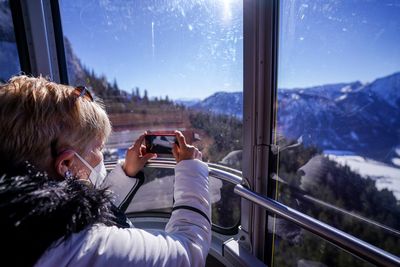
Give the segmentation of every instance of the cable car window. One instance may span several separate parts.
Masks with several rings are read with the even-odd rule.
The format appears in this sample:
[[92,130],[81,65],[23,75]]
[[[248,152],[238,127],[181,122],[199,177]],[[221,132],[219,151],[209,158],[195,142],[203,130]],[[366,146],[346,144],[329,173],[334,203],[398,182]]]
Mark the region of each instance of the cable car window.
[[6,81],[13,75],[18,74],[21,70],[19,62],[19,58],[18,53],[14,31],[14,27],[12,19],[11,12],[8,0],[0,0],[0,84]]
[[[126,213],[129,214],[137,215],[141,213],[147,214],[151,212],[171,213],[173,205],[173,187],[174,169],[154,168],[145,167],[144,172],[144,183],[140,188],[127,208]],[[234,185],[224,181],[222,181],[213,177],[210,177],[210,190],[212,206],[212,221],[214,226],[227,232],[234,232],[233,228],[239,224],[240,218],[240,212],[239,208],[240,202],[240,197],[233,193]]]
[[[274,140],[279,149],[270,183],[274,198],[288,205],[396,255],[400,255],[400,51],[399,45],[400,40],[400,1],[302,1],[283,0],[280,5],[278,90],[277,94],[275,135]],[[275,249],[275,257],[288,258],[293,251],[284,249]],[[327,250],[321,251],[314,249],[314,255],[322,253],[328,258],[338,257],[338,252]],[[309,239],[304,246],[315,247],[316,239]],[[338,266],[358,266],[342,261]]]
[[[355,256],[324,240],[310,232],[300,228],[300,227],[283,219],[278,217],[276,218],[269,217],[269,220],[273,220],[275,224],[275,228],[270,230],[275,232],[274,239],[276,246],[274,247],[276,254],[271,265],[272,266],[316,266],[320,267],[331,266],[358,266],[369,267],[376,266]],[[330,255],[336,255],[333,257]]]
[[[124,158],[126,150],[140,134],[147,130],[173,130],[178,129],[184,132],[186,139],[199,147],[203,155],[203,160],[241,170],[242,141],[243,79],[243,2],[239,0],[223,1],[124,1],[120,0],[106,1],[69,1],[61,0],[60,5],[69,80],[70,84],[75,85],[83,84],[91,88],[96,95],[103,99],[113,125],[113,132],[106,145],[105,160],[118,160]],[[157,174],[158,181],[152,184],[156,192],[163,183],[173,182],[160,170]],[[230,201],[227,208],[234,211],[234,217],[238,218],[239,201]],[[169,199],[169,204],[158,206],[153,202],[154,206],[145,208],[151,210],[160,210],[171,207],[173,201]],[[220,188],[220,194],[233,194],[233,189],[224,183]],[[132,211],[143,211],[139,203],[131,205]]]

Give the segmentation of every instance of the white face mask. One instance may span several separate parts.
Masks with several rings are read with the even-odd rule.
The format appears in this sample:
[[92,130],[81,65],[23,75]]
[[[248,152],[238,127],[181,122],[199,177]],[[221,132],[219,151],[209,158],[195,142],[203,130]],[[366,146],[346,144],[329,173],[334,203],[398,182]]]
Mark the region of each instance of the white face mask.
[[101,162],[93,168],[90,164],[77,153],[74,154],[80,159],[83,164],[91,170],[91,172],[89,176],[89,179],[95,188],[99,188],[103,183],[107,175],[107,172],[103,160],[99,161]]

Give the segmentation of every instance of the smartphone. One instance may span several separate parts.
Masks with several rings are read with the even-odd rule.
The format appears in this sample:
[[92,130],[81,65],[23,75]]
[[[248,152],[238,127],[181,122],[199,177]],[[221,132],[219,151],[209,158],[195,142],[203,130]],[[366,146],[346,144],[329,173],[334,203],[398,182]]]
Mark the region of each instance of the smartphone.
[[145,135],[145,139],[146,153],[155,153],[158,155],[172,155],[172,148],[174,143],[178,145],[176,138],[175,133],[170,131],[159,131],[155,132],[149,132]]

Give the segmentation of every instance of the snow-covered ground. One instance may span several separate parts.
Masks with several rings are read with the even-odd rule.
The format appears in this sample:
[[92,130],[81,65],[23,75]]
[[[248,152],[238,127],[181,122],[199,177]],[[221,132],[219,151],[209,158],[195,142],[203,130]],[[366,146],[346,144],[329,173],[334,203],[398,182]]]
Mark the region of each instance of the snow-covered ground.
[[400,169],[381,162],[375,161],[370,159],[355,155],[351,155],[344,153],[335,153],[332,151],[324,151],[324,154],[330,159],[335,161],[343,166],[346,165],[353,171],[359,174],[364,177],[369,177],[376,181],[376,186],[378,190],[387,189],[393,192],[396,198],[400,201]]
[[400,147],[397,147],[395,151],[397,155],[398,156],[392,159],[392,163],[400,167]]

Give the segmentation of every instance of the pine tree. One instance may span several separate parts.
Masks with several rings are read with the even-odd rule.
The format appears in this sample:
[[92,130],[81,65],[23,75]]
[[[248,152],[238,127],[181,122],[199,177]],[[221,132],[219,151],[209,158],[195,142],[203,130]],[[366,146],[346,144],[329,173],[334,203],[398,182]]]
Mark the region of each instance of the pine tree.
[[139,100],[141,98],[140,93],[140,88],[138,87],[136,87],[136,91],[135,95]]
[[118,86],[117,81],[114,77],[112,88],[114,91],[119,91],[119,87]]

